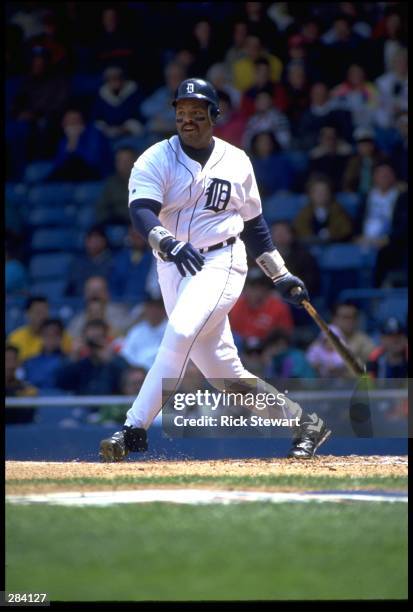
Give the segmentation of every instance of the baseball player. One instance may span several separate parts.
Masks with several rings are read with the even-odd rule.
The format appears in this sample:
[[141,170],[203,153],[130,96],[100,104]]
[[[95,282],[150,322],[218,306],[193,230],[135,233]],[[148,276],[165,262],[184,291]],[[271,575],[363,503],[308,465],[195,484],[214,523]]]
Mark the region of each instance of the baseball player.
[[[228,315],[241,293],[247,272],[246,247],[286,301],[298,306],[308,294],[303,282],[288,271],[280,254],[273,244],[268,227],[263,217],[260,198],[251,162],[243,150],[213,136],[213,128],[219,115],[218,96],[212,85],[203,79],[189,78],[179,85],[173,103],[175,107],[177,134],[148,148],[135,162],[129,181],[129,206],[133,226],[149,243],[157,260],[158,277],[169,321],[157,356],[131,408],[127,413],[124,428],[101,442],[99,455],[103,461],[121,461],[131,452],[147,451],[147,430],[162,407],[162,379],[182,380],[189,358],[195,363],[206,379],[256,380],[260,390],[278,393],[275,389],[246,370],[240,360],[231,332]],[[287,400],[289,418],[299,417],[299,426],[293,431],[293,444],[289,457],[310,458],[331,433],[316,414],[307,415],[297,403]]]

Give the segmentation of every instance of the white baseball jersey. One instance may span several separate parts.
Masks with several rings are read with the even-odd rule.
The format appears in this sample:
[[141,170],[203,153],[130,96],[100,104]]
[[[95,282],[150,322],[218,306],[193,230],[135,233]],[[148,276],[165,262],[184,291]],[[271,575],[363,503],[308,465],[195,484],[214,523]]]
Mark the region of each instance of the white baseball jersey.
[[167,140],[161,141],[148,148],[136,161],[132,170],[129,183],[129,203],[140,198],[153,199],[162,205],[159,218],[163,226],[169,230],[178,240],[188,242],[199,248],[210,246],[240,234],[245,222],[257,216],[262,212],[261,202],[251,162],[244,151],[218,138],[214,138],[215,145],[210,157],[202,169],[200,163],[188,157],[180,145],[178,136],[174,136]]
[[[247,259],[244,243],[238,239],[232,244],[206,253],[203,268],[193,276],[182,277],[174,263],[158,260],[157,269],[162,294],[169,320],[156,358],[148,373],[137,397],[127,414],[126,425],[148,428],[162,407],[162,379],[181,380],[190,358],[208,380],[223,378],[227,379],[254,378],[243,366],[232,336],[228,315],[242,291],[247,273]],[[140,198],[155,200],[161,204],[160,221],[179,241],[191,242],[197,248],[211,246],[241,233],[245,222],[261,214],[261,202],[250,160],[243,151],[217,138],[210,157],[204,166],[187,156],[181,147],[177,135],[151,146],[136,161],[132,170],[129,185],[129,203]]]

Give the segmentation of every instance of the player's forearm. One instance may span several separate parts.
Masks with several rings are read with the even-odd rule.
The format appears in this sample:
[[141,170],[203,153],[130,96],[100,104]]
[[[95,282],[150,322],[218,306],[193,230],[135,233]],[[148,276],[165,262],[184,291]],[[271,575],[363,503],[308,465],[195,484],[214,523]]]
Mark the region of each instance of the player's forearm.
[[287,272],[284,261],[273,242],[268,225],[262,214],[253,219],[245,222],[243,231],[241,236],[249,253],[253,256],[257,263],[270,278],[274,279]]
[[149,235],[154,228],[162,226],[158,216],[161,208],[160,204],[154,200],[146,199],[140,199],[133,201],[130,205],[129,210],[132,224],[135,230],[149,243]]

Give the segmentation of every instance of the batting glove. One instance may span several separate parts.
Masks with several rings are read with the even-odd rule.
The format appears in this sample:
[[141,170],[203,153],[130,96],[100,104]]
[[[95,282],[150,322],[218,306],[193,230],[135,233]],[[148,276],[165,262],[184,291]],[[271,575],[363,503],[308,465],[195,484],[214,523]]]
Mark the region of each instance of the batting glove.
[[166,237],[161,241],[160,246],[162,252],[166,254],[168,261],[171,261],[175,263],[181,275],[185,278],[187,270],[193,276],[202,269],[205,259],[190,243],[181,242],[170,237]]
[[[302,307],[301,301],[310,299],[305,285],[301,279],[288,272],[274,280],[274,286],[277,291],[279,291],[285,301],[297,307]],[[298,291],[297,288],[301,288]]]

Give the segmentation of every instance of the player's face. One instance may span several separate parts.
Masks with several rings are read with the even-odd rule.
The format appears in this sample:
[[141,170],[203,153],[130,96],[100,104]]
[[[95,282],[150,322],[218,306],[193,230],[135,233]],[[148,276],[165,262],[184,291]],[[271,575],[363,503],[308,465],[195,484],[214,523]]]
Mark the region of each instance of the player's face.
[[185,145],[198,149],[208,147],[212,137],[213,130],[208,115],[207,104],[205,101],[194,99],[185,99],[177,102],[176,109],[176,123],[178,134]]

